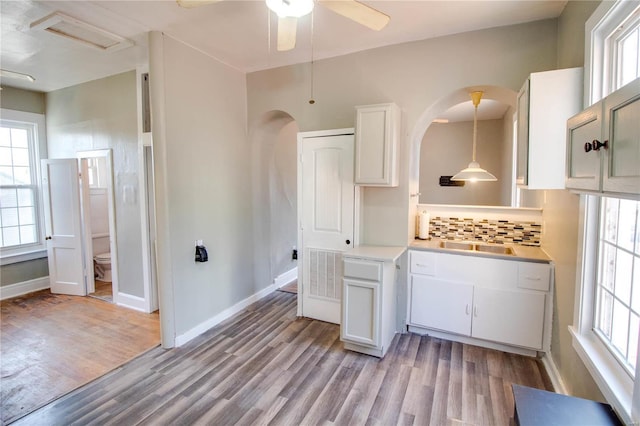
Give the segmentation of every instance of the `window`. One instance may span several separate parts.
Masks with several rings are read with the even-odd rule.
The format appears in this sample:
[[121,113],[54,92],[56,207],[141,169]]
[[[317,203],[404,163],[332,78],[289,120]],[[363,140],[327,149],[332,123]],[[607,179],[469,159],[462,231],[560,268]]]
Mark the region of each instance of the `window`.
[[640,203],[635,201],[612,198],[601,198],[600,203],[600,232],[598,246],[598,268],[595,295],[595,312],[594,329],[616,359],[631,377],[634,377],[637,360],[638,336],[640,329],[640,231],[639,227]]
[[6,110],[2,110],[0,122],[0,251],[3,264],[16,262],[44,256],[43,230],[39,184],[39,172],[40,146],[44,141],[44,119],[43,115]]
[[[583,238],[579,297],[576,303],[574,327],[570,329],[574,337],[574,346],[605,397],[627,424],[640,419],[640,370],[638,348],[640,328],[640,201],[591,195],[581,195],[581,201],[584,212],[581,236]],[[640,76],[640,6],[638,2],[616,1],[601,3],[587,23],[585,76],[589,85],[585,99],[592,104]]]

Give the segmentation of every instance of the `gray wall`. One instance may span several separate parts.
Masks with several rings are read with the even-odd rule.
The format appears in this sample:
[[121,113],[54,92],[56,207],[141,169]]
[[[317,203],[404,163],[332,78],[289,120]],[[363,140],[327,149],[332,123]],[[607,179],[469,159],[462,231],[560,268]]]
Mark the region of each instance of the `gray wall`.
[[[228,308],[268,286],[270,282],[257,282],[254,278],[254,261],[253,212],[264,206],[253,206],[251,181],[252,169],[251,151],[247,136],[246,95],[245,75],[163,34],[153,32],[150,37],[150,72],[156,193],[158,276],[161,291],[160,310],[163,321],[163,344],[170,346],[176,336],[195,335],[197,330],[204,331],[212,318]],[[194,242],[201,238],[208,250],[209,262],[194,263]]]
[[134,71],[125,73],[50,92],[46,94],[47,127],[47,135],[50,158],[75,158],[78,151],[105,149],[112,149],[113,153],[116,221],[116,232],[118,255],[118,266],[119,292],[139,297],[144,297],[143,281],[140,203],[144,198],[138,186],[139,170],[136,95],[136,75]]
[[[7,109],[41,114],[45,114],[45,94],[41,92],[37,92],[4,86],[0,92],[0,107]],[[0,286],[18,283],[48,276],[48,266],[47,257],[38,259],[0,266]],[[41,157],[46,158],[47,152],[41,152]]]
[[440,175],[452,176],[467,167],[472,157],[472,144],[473,122],[455,122],[443,124],[435,123],[429,126],[422,141],[420,152],[420,203],[427,204],[482,205],[509,205],[510,200],[502,198],[505,187],[510,189],[511,181],[509,174],[505,176],[502,169],[504,145],[512,146],[507,139],[505,140],[503,120],[483,120],[478,122],[477,131],[477,160],[483,168],[496,176],[498,180],[494,182],[467,182],[461,187],[440,187],[439,182]]

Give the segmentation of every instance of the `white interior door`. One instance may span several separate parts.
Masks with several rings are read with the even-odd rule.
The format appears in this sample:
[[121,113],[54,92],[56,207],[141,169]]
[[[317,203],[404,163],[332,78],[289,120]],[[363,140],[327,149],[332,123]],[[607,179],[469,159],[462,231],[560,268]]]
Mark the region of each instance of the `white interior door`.
[[302,278],[302,316],[339,324],[341,315],[342,279],[342,253],[353,246],[354,226],[354,136],[342,134],[301,138],[302,161],[301,168],[301,220],[303,273]]
[[82,236],[78,170],[78,159],[47,159],[42,161],[42,175],[49,274],[51,291],[55,293],[85,296],[86,292],[83,270]]

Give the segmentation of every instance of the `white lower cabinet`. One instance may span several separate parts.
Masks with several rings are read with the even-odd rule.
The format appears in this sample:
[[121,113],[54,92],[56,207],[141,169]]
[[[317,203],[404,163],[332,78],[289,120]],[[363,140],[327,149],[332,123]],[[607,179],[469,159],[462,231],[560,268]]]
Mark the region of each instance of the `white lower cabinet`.
[[[408,321],[410,330],[462,340],[507,350],[512,346],[515,352],[549,351],[551,327],[552,279],[551,264],[470,256],[410,250]],[[426,264],[432,265],[426,269],[419,266]]]
[[471,334],[471,311],[473,300],[473,285],[451,282],[430,277],[413,275],[411,279],[411,290],[412,298],[410,306],[410,317],[413,324],[465,335]]
[[543,331],[545,308],[545,293],[539,292],[512,290],[505,290],[477,287],[474,290],[472,337],[482,339],[541,350],[543,346]]
[[379,297],[381,283],[364,281],[344,278],[343,298],[343,303],[345,307],[343,315],[342,340],[375,347],[379,346],[380,338],[380,295]]
[[396,268],[395,259],[389,260],[376,260],[354,257],[346,253],[343,257],[343,291],[342,308],[341,339],[344,343],[345,348],[351,350],[383,358],[391,343],[396,332]]

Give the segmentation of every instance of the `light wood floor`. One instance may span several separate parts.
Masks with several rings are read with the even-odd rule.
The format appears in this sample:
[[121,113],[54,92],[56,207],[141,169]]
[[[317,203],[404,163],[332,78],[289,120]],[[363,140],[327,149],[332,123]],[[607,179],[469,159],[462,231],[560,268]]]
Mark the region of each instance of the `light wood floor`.
[[366,425],[509,425],[513,411],[512,383],[551,389],[542,365],[534,359],[411,334],[398,335],[384,360],[343,350],[338,326],[309,319],[296,319],[296,295],[276,291],[238,315],[183,346],[172,350],[154,349],[131,362],[18,421],[18,425],[93,424],[134,425],[237,425],[262,424],[285,425],[345,424]]
[[0,344],[1,370],[0,383],[1,405],[1,423],[4,424],[45,404],[112,370],[147,350],[157,346],[160,341],[158,314],[146,314],[117,306],[94,298],[50,294],[49,289],[0,302]]

